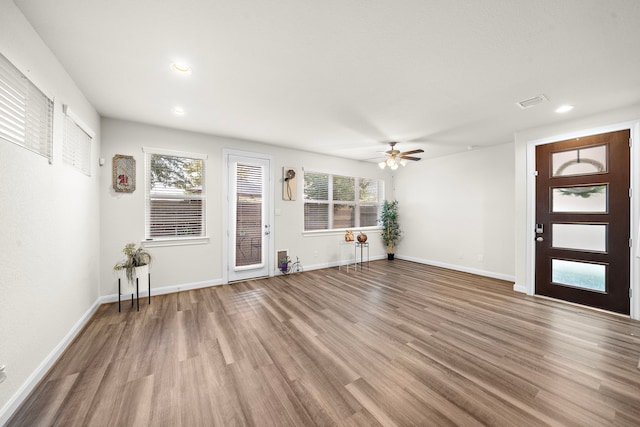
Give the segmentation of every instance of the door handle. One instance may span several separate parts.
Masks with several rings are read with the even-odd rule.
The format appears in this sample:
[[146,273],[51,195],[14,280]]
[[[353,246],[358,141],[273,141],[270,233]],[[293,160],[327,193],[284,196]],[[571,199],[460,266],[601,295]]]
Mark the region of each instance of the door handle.
[[538,242],[542,242],[544,240],[543,237],[537,237],[536,240]]

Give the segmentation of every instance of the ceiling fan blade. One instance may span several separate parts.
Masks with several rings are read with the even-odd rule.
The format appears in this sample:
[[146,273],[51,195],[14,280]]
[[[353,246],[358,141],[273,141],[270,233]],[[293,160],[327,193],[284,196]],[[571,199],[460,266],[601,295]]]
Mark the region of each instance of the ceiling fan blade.
[[400,155],[399,157],[402,159],[410,160],[414,161],[418,161],[422,159],[418,157],[408,156]]
[[422,149],[415,149],[417,150],[413,150],[400,153],[401,156],[406,155],[416,154],[418,153],[422,153],[425,151]]

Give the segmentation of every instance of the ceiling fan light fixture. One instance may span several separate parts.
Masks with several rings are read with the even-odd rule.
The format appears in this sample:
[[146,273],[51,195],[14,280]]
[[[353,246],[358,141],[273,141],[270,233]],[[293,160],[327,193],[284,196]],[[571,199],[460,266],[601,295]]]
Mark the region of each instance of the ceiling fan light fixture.
[[392,166],[390,166],[390,169],[393,170],[397,170],[398,168],[398,164],[394,162]]
[[397,166],[396,162],[394,158],[390,158],[386,160],[386,163],[388,167],[393,168],[394,164],[395,165]]
[[405,159],[400,159],[399,164],[400,162],[400,165],[404,167],[409,162]]

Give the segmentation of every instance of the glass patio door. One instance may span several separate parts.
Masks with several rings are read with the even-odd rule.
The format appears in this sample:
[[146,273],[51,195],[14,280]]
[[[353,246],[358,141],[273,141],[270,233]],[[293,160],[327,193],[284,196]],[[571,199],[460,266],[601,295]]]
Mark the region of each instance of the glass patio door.
[[242,280],[259,277],[268,276],[271,263],[269,259],[269,244],[271,237],[271,226],[269,221],[270,185],[270,159],[233,155],[229,155],[228,159],[229,187],[229,209],[228,252],[229,256],[228,275],[229,281]]

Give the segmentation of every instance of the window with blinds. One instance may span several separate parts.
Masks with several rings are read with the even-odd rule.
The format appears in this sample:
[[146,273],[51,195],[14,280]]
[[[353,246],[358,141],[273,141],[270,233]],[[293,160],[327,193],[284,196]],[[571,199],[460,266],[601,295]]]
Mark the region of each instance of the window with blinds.
[[4,56],[0,54],[0,138],[23,147],[43,156],[52,161],[52,151],[53,101],[45,95]]
[[146,198],[147,203],[146,216],[146,239],[205,237],[205,197],[204,182],[205,156],[194,154],[167,154],[156,152],[146,152],[147,175]]
[[378,180],[327,174],[323,173],[309,172],[304,174],[304,225],[305,231],[322,230],[338,230],[359,227],[376,226],[380,204],[384,197],[382,193],[383,187],[382,183]]
[[93,137],[91,131],[85,131],[83,127],[74,117],[66,107],[65,109],[64,135],[63,138],[63,161],[68,164],[73,166],[87,176],[91,176],[91,169],[90,165],[91,155],[91,144]]

